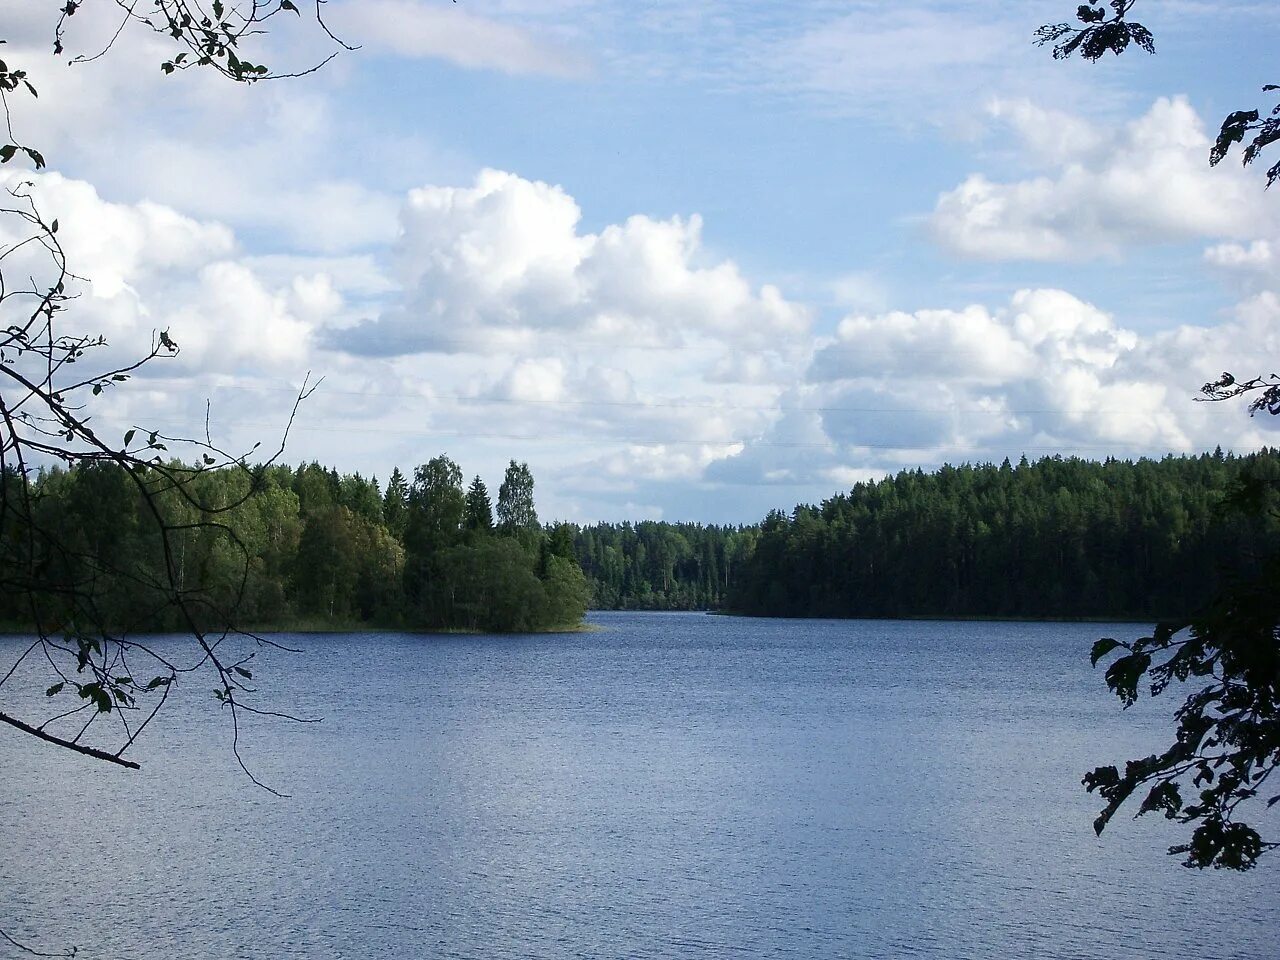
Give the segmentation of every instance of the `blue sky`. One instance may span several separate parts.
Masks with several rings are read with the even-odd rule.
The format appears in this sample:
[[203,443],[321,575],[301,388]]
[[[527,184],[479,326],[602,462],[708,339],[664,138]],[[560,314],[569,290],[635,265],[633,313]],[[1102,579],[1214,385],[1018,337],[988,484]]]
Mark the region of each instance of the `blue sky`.
[[[219,436],[232,448],[272,442],[307,371],[325,382],[303,407],[285,459],[317,459],[382,478],[444,452],[494,485],[509,457],[531,463],[543,518],[747,521],[900,468],[1054,453],[1129,456],[1275,443],[1275,427],[1237,409],[1193,403],[1195,386],[1224,369],[1260,373],[1280,349],[1280,200],[1263,192],[1261,170],[1206,166],[1207,140],[1228,110],[1261,105],[1280,25],[1270,3],[1144,1],[1135,12],[1155,32],[1159,51],[1091,64],[1056,62],[1029,42],[1035,27],[1073,12],[1067,0],[752,3],[588,0],[333,0],[325,9],[338,33],[361,46],[310,77],[237,89],[209,75],[160,76],[161,41],[126,32],[108,58],[70,68],[48,56],[52,2],[12,13],[8,59],[23,62],[42,91],[38,104],[16,104],[15,122],[51,159],[36,194],[61,221],[84,289],[69,322],[106,332],[118,357],[170,328],[184,352],[100,402],[99,424],[195,430],[209,401]],[[273,33],[259,57],[276,66],[305,65],[324,52],[323,39],[303,21]],[[111,29],[109,3],[78,14],[69,45],[88,51]]]

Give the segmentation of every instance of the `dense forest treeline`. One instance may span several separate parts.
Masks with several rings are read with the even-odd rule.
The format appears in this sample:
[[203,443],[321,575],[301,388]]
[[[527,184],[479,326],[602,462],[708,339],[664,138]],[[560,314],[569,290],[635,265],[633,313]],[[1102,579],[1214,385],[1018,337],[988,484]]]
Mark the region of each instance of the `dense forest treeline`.
[[592,607],[607,609],[724,609],[757,615],[855,617],[943,616],[1152,618],[1189,612],[1210,600],[1229,576],[1249,573],[1257,558],[1280,546],[1277,518],[1231,511],[1226,497],[1245,480],[1280,476],[1280,456],[1267,450],[1241,458],[1216,452],[1194,457],[1095,462],[1054,456],[1037,461],[906,471],[882,481],[863,483],[816,506],[800,505],[788,515],[775,510],[759,526],[729,527],[647,521],[573,528],[577,557],[592,586]]
[[[1093,462],[1069,458],[906,471],[747,527],[654,522],[591,525],[539,524],[528,465],[510,462],[495,505],[479,476],[464,488],[461,468],[442,455],[416,468],[411,479],[395,471],[386,485],[312,464],[198,471],[190,477],[185,498],[168,489],[155,503],[170,526],[174,582],[207,611],[237,610],[237,623],[267,627],[348,627],[362,624],[413,629],[540,630],[577,624],[586,608],[661,610],[717,609],[776,616],[1164,617],[1203,607],[1230,577],[1246,574],[1280,545],[1280,522],[1275,513],[1233,511],[1230,494],[1244,482],[1280,479],[1280,453],[1266,450],[1243,458],[1216,453],[1154,460]],[[91,593],[99,621],[127,629],[181,629],[173,608],[157,601],[167,584],[159,535],[134,484],[114,466],[43,471],[34,481],[34,516],[49,536],[35,565],[50,597],[70,588]],[[15,626],[32,623],[31,611],[17,593],[0,597],[0,622]],[[0,562],[26,562],[27,539],[12,527],[0,539]]]
[[719,609],[725,605],[737,567],[752,553],[759,528],[645,521],[639,523],[603,524],[572,528],[576,555],[592,587],[591,607],[598,609],[671,610]]
[[751,555],[736,569],[727,605],[736,612],[775,616],[862,617],[936,616],[1160,618],[1187,614],[1206,605],[1230,578],[1249,575],[1280,546],[1280,522],[1275,511],[1238,508],[1238,500],[1273,487],[1280,476],[1280,457],[1273,449],[1242,457],[1211,454],[1155,460],[1093,462],[1052,456],[1034,463],[945,467],[933,473],[909,470],[879,482],[863,483],[816,506],[800,505],[789,515],[774,511],[764,520]]
[[[37,538],[11,524],[0,534],[0,562],[35,571],[43,621],[65,618],[57,596],[87,597],[96,621],[122,631],[183,629],[180,610],[167,601],[176,588],[187,599],[186,608],[214,626],[225,618],[247,627],[314,628],[371,625],[414,629],[539,630],[576,626],[586,609],[590,589],[575,559],[570,531],[539,525],[533,498],[533,479],[526,464],[509,464],[495,507],[479,476],[464,490],[460,467],[442,455],[416,468],[411,481],[396,470],[383,491],[376,481],[339,473],[316,464],[201,470],[189,473],[181,491],[159,482],[151,500],[168,528],[170,580],[159,530],[137,485],[115,465],[87,465],[41,472],[33,482],[32,522],[42,531]],[[34,615],[24,592],[0,595],[0,620],[12,626],[31,625]],[[21,495],[16,477],[8,474],[4,494]]]

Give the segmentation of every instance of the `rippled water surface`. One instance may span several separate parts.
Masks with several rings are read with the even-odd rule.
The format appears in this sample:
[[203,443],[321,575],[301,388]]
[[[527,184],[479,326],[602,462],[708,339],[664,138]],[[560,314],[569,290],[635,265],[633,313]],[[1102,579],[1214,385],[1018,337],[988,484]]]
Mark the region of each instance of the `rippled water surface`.
[[[233,765],[226,721],[206,699],[180,701],[138,748],[141,773],[110,768],[0,730],[0,927],[46,949],[78,944],[82,956],[146,958],[712,957],[879,958],[1276,958],[1280,933],[1276,864],[1243,876],[1185,871],[1162,851],[1181,835],[1165,822],[1120,820],[1098,841],[1089,826],[1098,804],[1078,786],[1082,771],[1159,748],[1174,703],[1148,702],[1123,715],[1086,659],[1098,634],[1138,635],[1137,626],[740,620],[689,614],[596,614],[601,632],[538,637],[304,636],[305,656],[274,656],[256,671],[276,704],[326,718],[316,726],[256,722],[246,737],[246,756],[263,779],[292,795],[280,800],[252,786]],[[18,641],[0,638],[0,658],[10,660]]]

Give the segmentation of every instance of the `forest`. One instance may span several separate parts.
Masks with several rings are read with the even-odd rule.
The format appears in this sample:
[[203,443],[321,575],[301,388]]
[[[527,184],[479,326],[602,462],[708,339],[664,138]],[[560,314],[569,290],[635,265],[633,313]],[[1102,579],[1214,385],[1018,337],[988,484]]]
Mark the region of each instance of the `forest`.
[[[510,462],[495,506],[479,476],[464,490],[460,467],[442,455],[416,468],[410,481],[397,468],[383,491],[375,481],[317,465],[190,470],[180,487],[164,483],[148,497],[123,469],[108,463],[41,471],[31,486],[31,524],[41,535],[32,538],[19,524],[6,525],[0,555],[4,563],[38,571],[42,608],[33,612],[26,591],[0,595],[0,621],[10,627],[75,628],[57,597],[68,597],[94,611],[94,619],[121,632],[185,629],[184,609],[208,627],[230,622],[251,629],[339,629],[366,626],[428,630],[534,631],[576,627],[586,608],[589,592],[566,531],[544,530],[538,523],[529,466]],[[5,475],[5,496],[20,496],[18,478]],[[172,578],[166,572],[161,529],[167,529]],[[180,606],[168,602],[176,589],[185,600]],[[160,513],[161,526],[147,512],[153,504]]]
[[1019,464],[946,466],[933,473],[906,471],[878,482],[862,483],[817,505],[800,505],[789,515],[771,512],[761,526],[754,550],[736,569],[726,605],[736,612],[766,616],[869,617],[1128,618],[1146,620],[1184,616],[1209,604],[1228,583],[1253,576],[1280,544],[1280,519],[1259,503],[1280,476],[1280,453],[1267,450],[1245,456],[1213,454],[1099,462],[1057,456]]
[[[386,485],[315,464],[193,471],[182,493],[170,488],[154,499],[169,526],[176,586],[214,621],[234,609],[236,622],[262,629],[348,629],[360,626],[429,630],[529,631],[576,626],[586,609],[722,610],[751,615],[801,617],[1163,618],[1183,615],[1206,605],[1232,578],[1247,577],[1280,542],[1277,515],[1245,507],[1246,494],[1280,478],[1280,453],[1266,450],[1242,457],[1221,453],[1153,460],[1095,462],[1061,457],[903,472],[745,527],[659,522],[543,525],[538,521],[529,466],[511,461],[494,504],[480,476],[464,486],[461,468],[443,455],[417,467],[409,479],[396,469]],[[145,501],[124,471],[109,464],[40,472],[32,488],[35,521],[47,534],[34,540],[46,596],[90,594],[98,620],[124,630],[180,630],[175,608],[162,602],[165,582],[159,528],[144,515]],[[18,593],[0,598],[0,622],[19,629],[34,619]],[[0,548],[12,564],[29,548],[19,528],[10,527]],[[46,601],[45,619],[59,617],[56,602]]]
[[591,606],[596,609],[675,610],[719,609],[724,606],[738,566],[753,553],[758,526],[725,526],[645,521],[637,523],[603,524],[572,528],[576,556],[592,588]]

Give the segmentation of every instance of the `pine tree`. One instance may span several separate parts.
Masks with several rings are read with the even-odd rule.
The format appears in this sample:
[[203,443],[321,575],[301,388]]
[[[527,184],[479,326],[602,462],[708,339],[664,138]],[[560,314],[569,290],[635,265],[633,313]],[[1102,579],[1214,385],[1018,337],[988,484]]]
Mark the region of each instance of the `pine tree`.
[[383,516],[385,524],[396,539],[403,540],[407,518],[408,483],[397,466],[393,470],[383,498]]
[[486,486],[478,474],[473,480],[466,495],[464,517],[464,526],[467,530],[488,532],[492,530],[494,525],[493,514],[491,502]]

